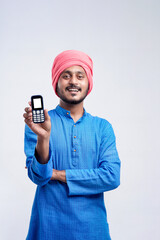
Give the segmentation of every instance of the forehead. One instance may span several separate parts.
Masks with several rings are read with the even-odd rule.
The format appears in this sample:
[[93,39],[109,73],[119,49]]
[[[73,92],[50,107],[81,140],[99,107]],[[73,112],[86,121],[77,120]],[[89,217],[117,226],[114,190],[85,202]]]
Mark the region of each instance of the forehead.
[[69,71],[70,72],[80,72],[85,73],[85,71],[81,66],[75,65],[70,67],[69,67],[64,70],[63,72]]

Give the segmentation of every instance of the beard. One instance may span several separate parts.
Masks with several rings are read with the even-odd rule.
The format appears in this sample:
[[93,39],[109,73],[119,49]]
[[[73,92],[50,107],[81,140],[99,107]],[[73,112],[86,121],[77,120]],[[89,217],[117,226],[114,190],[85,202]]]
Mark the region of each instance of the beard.
[[81,98],[77,100],[75,99],[71,99],[71,100],[65,96],[66,95],[62,93],[57,84],[56,91],[61,100],[63,100],[65,103],[70,104],[78,104],[82,102],[86,97],[88,93],[89,88],[89,84],[88,87],[81,97]]

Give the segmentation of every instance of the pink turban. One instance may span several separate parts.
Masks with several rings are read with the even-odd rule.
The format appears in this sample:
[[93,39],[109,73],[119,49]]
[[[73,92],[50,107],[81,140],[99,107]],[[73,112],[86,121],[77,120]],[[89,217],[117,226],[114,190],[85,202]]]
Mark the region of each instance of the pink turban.
[[52,85],[55,92],[58,97],[59,97],[56,91],[56,86],[58,82],[59,78],[61,74],[65,69],[70,67],[74,65],[78,65],[82,67],[85,71],[89,82],[89,88],[87,96],[90,93],[93,87],[93,63],[91,58],[86,54],[80,51],[74,50],[66,50],[68,51],[64,51],[57,56],[54,61],[52,69]]

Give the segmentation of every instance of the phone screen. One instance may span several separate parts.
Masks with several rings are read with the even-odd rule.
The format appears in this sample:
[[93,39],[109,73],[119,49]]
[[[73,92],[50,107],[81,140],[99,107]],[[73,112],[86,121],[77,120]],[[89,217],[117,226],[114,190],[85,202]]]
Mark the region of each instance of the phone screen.
[[42,107],[42,103],[41,98],[37,98],[33,99],[33,108],[36,109],[41,109]]

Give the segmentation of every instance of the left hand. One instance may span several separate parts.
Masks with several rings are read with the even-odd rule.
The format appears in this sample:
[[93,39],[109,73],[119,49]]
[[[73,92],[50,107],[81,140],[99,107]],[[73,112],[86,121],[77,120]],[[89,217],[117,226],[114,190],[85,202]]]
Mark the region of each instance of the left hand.
[[58,180],[66,183],[66,174],[65,170],[59,170],[53,169],[51,180]]

